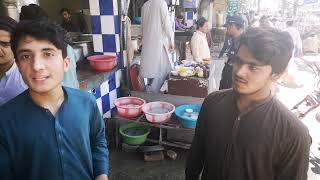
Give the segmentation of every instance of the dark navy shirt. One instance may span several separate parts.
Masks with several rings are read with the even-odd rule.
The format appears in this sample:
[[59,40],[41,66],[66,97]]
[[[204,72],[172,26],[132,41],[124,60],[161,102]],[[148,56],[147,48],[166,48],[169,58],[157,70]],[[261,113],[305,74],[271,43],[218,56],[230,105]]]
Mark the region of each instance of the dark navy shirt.
[[4,105],[0,107],[0,180],[7,180],[20,179],[29,180],[86,180],[93,179],[99,175],[108,173],[108,152],[105,134],[105,128],[104,123],[97,106],[95,98],[88,93],[69,88],[64,88],[65,95],[65,99],[55,116],[47,109],[41,107],[33,102],[27,90]]

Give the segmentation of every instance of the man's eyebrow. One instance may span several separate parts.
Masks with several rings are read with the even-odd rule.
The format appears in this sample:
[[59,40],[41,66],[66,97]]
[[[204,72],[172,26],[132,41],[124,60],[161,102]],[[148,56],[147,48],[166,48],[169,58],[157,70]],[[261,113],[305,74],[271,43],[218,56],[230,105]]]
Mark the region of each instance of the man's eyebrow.
[[0,39],[0,43],[10,43],[10,39],[9,41],[1,41]]
[[[263,66],[265,65],[259,62],[249,62],[247,63],[242,60],[237,54],[236,56],[235,56],[237,60],[244,64],[247,64],[253,66]],[[255,59],[254,61],[256,61]]]
[[[16,52],[18,53],[31,52],[31,50],[27,49],[21,49]],[[51,48],[45,48],[41,49],[41,51],[57,51],[55,49]]]
[[31,52],[31,50],[25,49],[21,49],[17,51],[17,55],[18,54],[26,52]]
[[55,49],[51,48],[44,48],[40,51],[57,51]]

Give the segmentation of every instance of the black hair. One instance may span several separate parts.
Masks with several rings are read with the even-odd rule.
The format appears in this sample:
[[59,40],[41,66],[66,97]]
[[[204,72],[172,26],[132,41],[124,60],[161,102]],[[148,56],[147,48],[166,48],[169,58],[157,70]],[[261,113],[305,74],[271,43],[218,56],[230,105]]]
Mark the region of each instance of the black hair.
[[67,43],[65,40],[66,32],[60,25],[44,20],[30,20],[28,21],[22,21],[18,23],[14,32],[12,33],[11,38],[11,48],[14,54],[16,59],[17,59],[17,49],[20,41],[27,36],[30,36],[38,40],[46,40],[53,44],[56,48],[62,51],[62,54],[63,58],[67,58]]
[[63,14],[63,12],[68,12],[66,13],[71,14],[71,11],[67,8],[63,8],[60,10],[60,14]]
[[203,17],[199,18],[196,22],[196,24],[197,28],[195,29],[199,29],[199,28],[203,27],[206,22],[209,22]]
[[286,24],[288,26],[293,26],[293,20],[289,20],[291,21],[287,21]]
[[14,30],[17,24],[17,22],[13,19],[8,16],[0,16],[0,30],[3,30],[9,32],[11,34]]
[[179,19],[184,19],[184,17],[180,14],[178,14],[177,17]]
[[288,32],[278,30],[274,28],[250,28],[240,37],[240,46],[244,44],[258,61],[265,65],[271,65],[273,74],[280,74],[284,72],[292,56],[293,48],[294,47],[292,39]]
[[46,20],[48,19],[48,15],[45,10],[44,10],[39,6],[35,4],[32,4],[28,5],[22,6],[20,16],[20,21],[25,20],[31,20],[35,19],[42,20],[40,19]]

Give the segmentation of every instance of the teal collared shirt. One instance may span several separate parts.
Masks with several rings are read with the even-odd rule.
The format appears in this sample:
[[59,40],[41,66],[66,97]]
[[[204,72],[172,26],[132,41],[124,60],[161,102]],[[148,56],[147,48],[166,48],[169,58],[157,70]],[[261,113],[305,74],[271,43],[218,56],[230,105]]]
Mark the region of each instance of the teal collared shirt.
[[105,126],[94,97],[88,93],[78,90],[70,88],[64,88],[65,96],[65,100],[54,117],[49,110],[39,106],[32,101],[28,89],[4,105],[0,107],[0,176],[2,180],[22,179],[27,180],[73,180],[77,179],[86,180],[92,180],[97,176],[103,174],[108,174],[109,165],[107,144],[105,134]]

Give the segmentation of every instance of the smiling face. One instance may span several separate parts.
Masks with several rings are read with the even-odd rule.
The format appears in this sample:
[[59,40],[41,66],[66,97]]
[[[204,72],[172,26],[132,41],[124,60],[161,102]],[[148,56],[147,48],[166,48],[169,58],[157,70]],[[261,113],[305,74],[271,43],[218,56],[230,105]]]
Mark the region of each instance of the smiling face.
[[6,65],[14,62],[14,57],[13,53],[11,49],[10,40],[10,33],[6,31],[2,30],[0,30],[0,65]]
[[246,95],[250,95],[259,94],[262,92],[270,91],[272,83],[278,80],[280,76],[272,73],[272,69],[271,65],[265,65],[258,61],[252,54],[249,50],[247,46],[241,45],[237,54],[235,58],[233,69],[233,89],[240,94]]
[[18,42],[16,54],[17,58],[17,64],[24,80],[29,87],[32,92],[41,94],[46,93],[54,92],[57,88],[61,88],[61,83],[63,79],[64,73],[68,70],[70,62],[69,58],[63,58],[61,50],[56,48],[53,44],[46,40],[38,40],[30,36],[26,36]]

